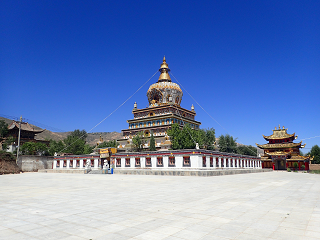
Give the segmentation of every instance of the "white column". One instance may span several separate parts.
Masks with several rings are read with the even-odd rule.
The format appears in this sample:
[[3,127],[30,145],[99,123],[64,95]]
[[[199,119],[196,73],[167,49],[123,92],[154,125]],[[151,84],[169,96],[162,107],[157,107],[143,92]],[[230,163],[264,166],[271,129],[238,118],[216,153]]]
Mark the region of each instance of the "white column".
[[206,156],[206,167],[209,168],[210,168],[210,157],[208,156]]
[[233,164],[233,168],[237,167],[235,165],[235,160],[236,159],[232,158]]
[[213,158],[212,156],[213,162],[213,168],[217,168],[216,163],[216,157]]
[[70,160],[68,158],[67,161],[66,168],[69,168],[70,164]]
[[[168,168],[169,164],[169,157],[167,156],[163,156],[163,166],[164,168]],[[140,160],[141,162],[141,159]]]
[[141,157],[140,160],[140,164],[141,168],[143,168],[147,165],[145,165],[145,160],[146,158],[145,157]]
[[57,168],[56,167],[57,160],[54,160],[53,165],[53,169]]
[[221,157],[218,158],[219,164],[219,166],[217,167],[221,168],[221,161],[222,161]]
[[[98,164],[98,159],[94,159],[94,168],[98,168],[99,167]],[[111,161],[110,164],[111,166]],[[109,167],[111,167],[110,165]]]

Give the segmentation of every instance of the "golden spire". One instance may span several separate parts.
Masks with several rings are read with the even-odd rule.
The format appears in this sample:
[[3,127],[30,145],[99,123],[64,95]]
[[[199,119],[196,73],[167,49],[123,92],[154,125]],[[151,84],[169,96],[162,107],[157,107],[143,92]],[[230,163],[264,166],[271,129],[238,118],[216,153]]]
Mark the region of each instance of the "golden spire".
[[163,62],[161,65],[159,70],[161,74],[160,75],[158,81],[159,82],[171,82],[171,77],[170,79],[169,73],[170,69],[168,67],[168,63],[167,65],[165,57],[164,55]]

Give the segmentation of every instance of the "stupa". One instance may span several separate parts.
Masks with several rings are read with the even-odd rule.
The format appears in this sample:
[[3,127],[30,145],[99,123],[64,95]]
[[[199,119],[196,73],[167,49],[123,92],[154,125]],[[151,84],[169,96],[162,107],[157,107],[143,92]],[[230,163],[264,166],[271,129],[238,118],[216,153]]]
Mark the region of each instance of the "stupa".
[[151,133],[153,133],[157,150],[165,150],[171,148],[171,143],[167,131],[173,123],[178,123],[181,127],[185,124],[189,124],[192,129],[199,129],[200,124],[202,123],[195,120],[196,113],[192,104],[190,111],[180,106],[183,97],[183,93],[179,85],[172,82],[169,74],[170,70],[166,61],[165,56],[159,70],[160,74],[157,82],[151,85],[147,91],[147,95],[149,106],[145,108],[139,109],[137,103],[135,102],[132,112],[134,118],[126,121],[129,125],[128,129],[122,130],[123,135],[123,139],[118,140],[119,145],[118,148],[119,151],[132,151],[132,139],[138,132],[142,132],[146,141],[144,148],[148,150]]

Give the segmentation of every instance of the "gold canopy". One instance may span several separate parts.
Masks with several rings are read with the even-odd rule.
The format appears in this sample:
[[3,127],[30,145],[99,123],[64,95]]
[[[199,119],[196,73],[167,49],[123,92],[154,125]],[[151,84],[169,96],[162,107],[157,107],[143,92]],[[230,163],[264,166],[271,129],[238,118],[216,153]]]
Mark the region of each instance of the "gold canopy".
[[160,75],[158,81],[159,82],[171,82],[171,77],[170,79],[169,73],[170,69],[168,68],[168,64],[166,62],[165,56],[163,59],[163,63],[161,65],[159,70],[161,74]]

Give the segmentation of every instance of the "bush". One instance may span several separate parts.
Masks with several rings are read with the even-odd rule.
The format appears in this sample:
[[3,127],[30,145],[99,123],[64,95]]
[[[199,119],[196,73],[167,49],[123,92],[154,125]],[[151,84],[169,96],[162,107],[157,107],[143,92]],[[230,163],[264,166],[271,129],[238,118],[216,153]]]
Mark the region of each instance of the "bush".
[[305,165],[303,164],[302,163],[301,167],[304,171],[305,168]]
[[291,172],[291,169],[289,168],[286,169],[288,170],[286,171]]

